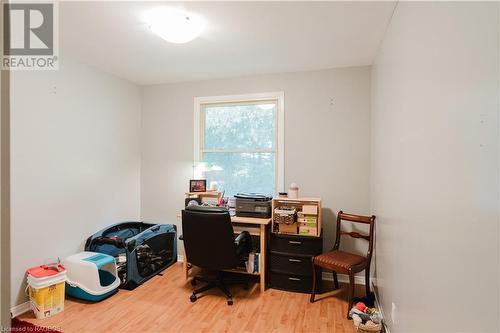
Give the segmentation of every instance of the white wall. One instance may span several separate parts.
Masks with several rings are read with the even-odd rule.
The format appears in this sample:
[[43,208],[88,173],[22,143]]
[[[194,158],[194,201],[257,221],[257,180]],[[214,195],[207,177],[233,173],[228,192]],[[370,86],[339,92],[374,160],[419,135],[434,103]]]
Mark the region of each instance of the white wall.
[[24,291],[25,270],[50,258],[64,257],[82,250],[86,237],[107,225],[124,220],[136,220],[140,218],[140,129],[141,91],[137,86],[96,70],[88,66],[67,62],[62,64],[59,71],[20,71],[12,73],[11,101],[12,113],[12,221],[11,225],[12,263],[12,305],[20,304],[25,300]]
[[2,70],[0,74],[1,98],[0,102],[1,106],[0,119],[0,148],[1,152],[0,157],[0,250],[0,327],[4,328],[10,326],[10,259],[10,164],[10,135],[9,104],[10,72]]
[[[284,91],[285,95],[285,183],[298,182],[301,195],[322,197],[325,210],[324,220],[325,248],[332,248],[334,239],[334,213],[341,209],[352,213],[369,214],[369,166],[370,150],[369,139],[370,67],[359,67],[309,72],[291,73],[197,82],[148,86],[143,91],[142,166],[141,170],[142,216],[144,220],[180,224],[176,217],[184,205],[184,193],[188,188],[188,181],[192,176],[193,152],[193,111],[194,97]],[[366,251],[366,247],[360,246],[360,250]]]
[[[392,332],[498,332],[499,294],[499,228],[498,224],[499,172],[498,110],[499,106],[498,19],[497,3],[421,3],[399,2],[375,63],[372,75],[372,208],[377,217],[376,268],[377,282],[382,304]],[[396,304],[395,317],[391,313],[392,301]]]

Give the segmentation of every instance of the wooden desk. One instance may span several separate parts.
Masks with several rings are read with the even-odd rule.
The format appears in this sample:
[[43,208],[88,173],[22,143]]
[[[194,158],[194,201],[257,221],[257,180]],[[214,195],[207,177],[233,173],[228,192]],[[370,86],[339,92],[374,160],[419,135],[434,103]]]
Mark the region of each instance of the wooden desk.
[[[263,293],[265,291],[266,271],[266,256],[267,248],[266,248],[268,232],[267,226],[271,224],[271,218],[259,218],[239,217],[235,216],[230,219],[235,227],[242,227],[236,229],[234,232],[249,229],[250,234],[256,236],[260,236],[260,252],[259,273],[249,273],[245,270],[228,270],[228,271],[237,273],[253,275],[260,275],[260,289]],[[184,258],[183,265],[186,281],[189,277],[189,271],[191,268],[185,256]]]

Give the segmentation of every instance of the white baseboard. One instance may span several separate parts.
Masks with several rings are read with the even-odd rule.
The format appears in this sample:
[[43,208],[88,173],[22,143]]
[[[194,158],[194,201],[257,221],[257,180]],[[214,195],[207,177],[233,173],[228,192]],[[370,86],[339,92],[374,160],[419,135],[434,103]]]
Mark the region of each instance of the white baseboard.
[[[355,275],[354,279],[356,285],[365,285],[365,276]],[[322,275],[322,280],[331,281],[333,281],[333,276],[332,272],[323,272]],[[349,280],[348,275],[342,274],[337,274],[338,281],[344,283],[349,283]]]
[[14,318],[18,316],[31,310],[29,301],[28,301],[12,307],[11,308],[11,318]]
[[372,283],[372,290],[375,296],[375,306],[379,311],[380,314],[382,318],[382,322],[385,330],[385,333],[390,333],[390,331],[387,325],[385,318],[386,318],[384,312],[384,311],[379,300],[378,290],[376,287],[376,281],[377,280],[373,279],[371,285]]

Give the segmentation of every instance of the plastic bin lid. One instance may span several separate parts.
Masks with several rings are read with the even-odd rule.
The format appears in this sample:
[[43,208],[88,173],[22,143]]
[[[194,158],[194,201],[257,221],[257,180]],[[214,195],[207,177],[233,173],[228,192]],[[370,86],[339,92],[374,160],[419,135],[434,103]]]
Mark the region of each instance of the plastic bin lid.
[[52,265],[43,265],[37,266],[30,268],[27,270],[27,274],[32,276],[36,278],[40,278],[53,276],[65,271],[65,267],[63,265],[59,264],[56,264]]

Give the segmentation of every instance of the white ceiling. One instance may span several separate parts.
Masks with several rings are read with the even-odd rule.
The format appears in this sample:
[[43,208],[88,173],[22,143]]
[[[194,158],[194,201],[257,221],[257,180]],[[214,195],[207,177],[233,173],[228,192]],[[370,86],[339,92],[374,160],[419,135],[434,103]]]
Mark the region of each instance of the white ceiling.
[[[61,57],[69,56],[123,78],[142,85],[252,75],[257,74],[313,70],[339,67],[371,65],[394,8],[395,2],[190,2],[179,3],[165,2],[137,2],[61,2],[59,10],[60,24],[59,28]],[[202,36],[187,44],[170,44],[152,33],[141,20],[145,11],[160,6],[174,6],[202,15],[207,22],[207,28]]]

